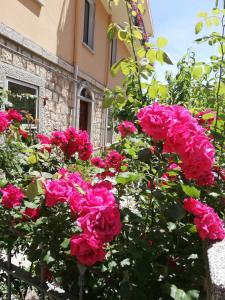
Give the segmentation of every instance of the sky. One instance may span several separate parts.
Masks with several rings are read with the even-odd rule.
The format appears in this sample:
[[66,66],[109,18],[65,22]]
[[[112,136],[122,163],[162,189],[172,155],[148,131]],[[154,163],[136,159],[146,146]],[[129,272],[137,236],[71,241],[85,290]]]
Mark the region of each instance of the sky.
[[[197,59],[201,61],[207,61],[212,53],[212,48],[206,44],[199,46],[192,42],[197,38],[202,36],[202,34],[195,35],[195,24],[200,20],[196,15],[201,11],[210,12],[214,5],[216,0],[150,0],[153,20],[154,34],[153,42],[158,37],[162,36],[168,39],[168,44],[165,49],[165,50],[169,55],[175,66],[170,67],[166,65],[161,66],[156,64],[156,68],[159,80],[163,81],[165,70],[171,70],[174,74],[176,71],[176,62],[186,53],[187,49],[191,47],[197,51]],[[218,31],[218,28],[214,28],[210,30]],[[208,30],[203,30],[203,34],[208,32]],[[214,53],[216,53],[214,48]]]

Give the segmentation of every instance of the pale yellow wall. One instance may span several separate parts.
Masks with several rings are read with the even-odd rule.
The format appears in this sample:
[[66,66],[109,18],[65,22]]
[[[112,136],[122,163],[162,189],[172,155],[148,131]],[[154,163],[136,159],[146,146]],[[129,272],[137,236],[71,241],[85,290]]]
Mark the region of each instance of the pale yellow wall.
[[106,32],[109,22],[109,17],[107,12],[100,1],[96,1],[95,29],[94,34],[94,47],[93,51],[87,48],[83,43],[83,31],[84,1],[79,1],[78,7],[77,9],[79,13],[78,15],[77,22],[78,29],[76,41],[77,43],[77,58],[76,60],[78,65],[81,70],[97,80],[99,82],[104,85],[105,81],[106,56],[108,56],[107,51],[108,47],[107,32]]
[[44,0],[44,6],[42,6],[35,0],[0,0],[0,22],[2,22],[36,43],[42,47],[63,59],[72,64],[74,55],[74,38],[75,6],[75,0]]
[[[103,85],[113,86],[121,83],[122,78],[121,74],[115,78],[112,78],[109,71],[110,55],[110,44],[107,38],[107,28],[111,21],[111,18],[100,0],[96,0],[95,30],[94,35],[94,47],[93,51],[87,48],[83,43],[84,0],[44,0],[44,6],[40,5],[37,0],[0,0],[0,21],[40,46],[63,59],[71,64],[77,64],[80,70],[95,79]],[[117,59],[128,56],[129,54],[128,49],[120,42],[118,42],[118,50]]]
[[[78,29],[76,37],[77,50],[77,54],[76,61],[81,71],[85,72],[89,75],[94,78],[102,84],[112,88],[116,85],[121,84],[122,78],[121,72],[116,78],[112,78],[110,71],[110,54],[111,46],[108,40],[107,35],[107,30],[108,26],[111,22],[111,18],[100,1],[96,1],[95,31],[94,34],[94,50],[92,51],[86,47],[83,43],[83,29],[84,7],[84,1],[78,2],[77,10],[78,14],[77,19],[77,29]],[[122,42],[118,41],[117,56],[117,60],[121,59],[120,58],[129,56],[130,54],[126,46]]]

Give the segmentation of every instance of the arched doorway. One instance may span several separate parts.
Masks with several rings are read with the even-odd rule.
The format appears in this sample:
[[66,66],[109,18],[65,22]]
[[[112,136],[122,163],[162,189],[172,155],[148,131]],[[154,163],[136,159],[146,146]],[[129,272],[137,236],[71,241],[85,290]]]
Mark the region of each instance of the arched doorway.
[[90,138],[92,138],[93,127],[94,113],[94,94],[87,86],[87,85],[82,84],[78,91],[77,112],[76,124],[76,128],[80,130],[86,130],[89,134]]

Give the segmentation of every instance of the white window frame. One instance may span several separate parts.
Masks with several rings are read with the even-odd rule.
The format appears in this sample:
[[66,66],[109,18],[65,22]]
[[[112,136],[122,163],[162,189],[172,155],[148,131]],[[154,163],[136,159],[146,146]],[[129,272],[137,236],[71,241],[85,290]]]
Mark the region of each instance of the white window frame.
[[118,41],[115,37],[114,39],[112,39],[111,43],[110,64],[110,68],[116,63],[117,59],[117,53],[118,45]]
[[[112,121],[112,129],[111,126],[109,124],[109,118],[110,108],[107,108],[106,113],[106,119],[105,134],[105,146],[110,145],[114,142],[114,141],[113,129],[114,125]],[[108,142],[108,132],[110,127],[111,131],[111,140],[112,141]]]
[[[38,102],[39,96],[39,87],[35,85],[19,80],[9,77],[7,77],[6,80],[6,87],[8,91],[9,83],[10,82],[26,87],[31,88],[36,91],[35,95],[37,99],[35,101],[35,119],[39,119],[39,100]],[[26,128],[27,128],[28,125],[26,124],[22,124],[21,127]],[[39,126],[33,125],[32,128],[37,129],[38,127]]]
[[[83,27],[83,34],[82,38],[83,44],[92,50],[94,50],[94,44],[95,20],[95,0],[86,0],[84,2],[84,10]],[[84,40],[84,36],[85,12],[85,2],[87,1],[89,4],[90,10],[89,10],[88,33],[88,43]]]
[[39,3],[42,7],[44,4],[44,0],[36,0],[34,1],[38,2],[38,5]]
[[[80,112],[80,101],[84,101],[89,103],[90,107],[90,109],[88,113],[88,131],[91,142],[93,138],[94,128],[94,121],[95,103],[95,99],[94,94],[91,90],[90,88],[85,85],[83,85],[79,88],[78,93],[77,102],[76,115],[76,119],[75,128],[79,130]],[[81,93],[83,89],[87,89],[89,92],[91,96],[91,100],[90,98],[87,98],[81,95]]]

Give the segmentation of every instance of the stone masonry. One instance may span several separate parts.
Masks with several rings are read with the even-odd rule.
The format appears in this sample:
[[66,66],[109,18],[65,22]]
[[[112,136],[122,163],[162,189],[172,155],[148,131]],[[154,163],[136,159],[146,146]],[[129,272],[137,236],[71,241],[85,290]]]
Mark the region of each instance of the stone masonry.
[[[103,87],[96,83],[95,80],[91,79],[80,71],[76,77],[74,77],[74,67],[61,60],[51,56],[37,45],[33,45],[31,41],[23,39],[22,46],[14,37],[10,38],[7,31],[7,38],[0,25],[0,86],[6,88],[7,77],[23,82],[31,84],[37,87],[39,92],[38,103],[39,132],[49,133],[53,130],[63,130],[70,126],[76,127],[76,118],[79,118],[79,111],[77,111],[77,105],[78,97],[77,92],[81,86],[88,86],[94,96],[92,100],[93,101],[92,110],[91,138],[96,149],[105,145],[105,140],[106,112],[102,109]],[[41,55],[39,55],[41,49]]]

